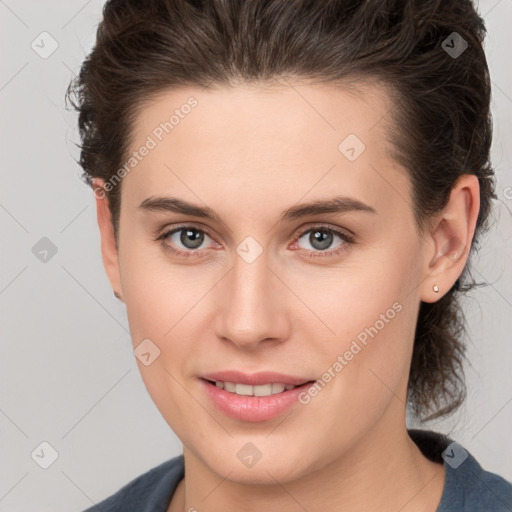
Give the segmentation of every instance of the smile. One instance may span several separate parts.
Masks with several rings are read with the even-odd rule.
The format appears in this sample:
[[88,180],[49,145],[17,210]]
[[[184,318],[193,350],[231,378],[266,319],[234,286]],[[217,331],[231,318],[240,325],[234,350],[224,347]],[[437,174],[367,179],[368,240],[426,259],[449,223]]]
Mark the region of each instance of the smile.
[[210,380],[202,378],[199,381],[207,397],[220,412],[236,420],[246,422],[261,422],[277,418],[299,403],[299,395],[307,391],[309,387],[313,385],[315,381],[309,381],[302,384],[267,383],[254,385],[227,381]]
[[285,391],[293,389],[298,386],[292,385],[288,385],[280,383],[271,383],[259,385],[251,385],[239,383],[216,381],[213,383],[219,388],[223,389],[228,392],[246,396],[268,396],[281,393]]

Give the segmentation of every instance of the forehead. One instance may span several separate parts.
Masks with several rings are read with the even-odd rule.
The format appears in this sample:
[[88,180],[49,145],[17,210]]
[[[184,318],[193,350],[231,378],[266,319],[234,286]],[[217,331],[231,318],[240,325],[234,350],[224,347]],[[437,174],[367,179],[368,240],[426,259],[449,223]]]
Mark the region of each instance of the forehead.
[[[297,200],[309,191],[330,192],[333,186],[341,186],[364,200],[377,202],[390,180],[395,188],[407,188],[403,172],[391,157],[390,144],[387,139],[392,103],[385,89],[376,85],[361,85],[356,89],[332,85],[289,82],[288,85],[259,85],[244,84],[232,87],[217,87],[206,90],[193,87],[167,91],[156,96],[139,110],[133,130],[132,152],[145,146],[151,148],[126,177],[126,187],[133,198],[141,201],[152,194],[180,190],[188,195],[192,192],[207,194],[208,186],[222,187],[227,196],[246,194],[249,199],[258,199],[257,193],[268,199],[270,194],[278,193]],[[388,200],[381,196],[380,203]]]
[[[146,136],[152,133],[159,143],[170,133],[177,143],[182,138],[189,138],[192,128],[197,144],[207,147],[213,136],[216,143],[227,135],[236,134],[236,143],[246,140],[247,148],[256,147],[259,141],[268,146],[272,139],[277,144],[286,137],[299,136],[298,142],[328,137],[329,142],[343,136],[344,132],[354,133],[362,138],[378,138],[389,121],[389,114],[393,106],[386,89],[374,83],[353,85],[311,84],[305,82],[257,84],[244,83],[231,87],[216,86],[207,90],[194,87],[176,89],[162,92],[139,107],[133,129],[134,146],[143,143]],[[263,137],[264,133],[279,135],[279,141],[270,137]],[[246,137],[258,134],[258,139]]]

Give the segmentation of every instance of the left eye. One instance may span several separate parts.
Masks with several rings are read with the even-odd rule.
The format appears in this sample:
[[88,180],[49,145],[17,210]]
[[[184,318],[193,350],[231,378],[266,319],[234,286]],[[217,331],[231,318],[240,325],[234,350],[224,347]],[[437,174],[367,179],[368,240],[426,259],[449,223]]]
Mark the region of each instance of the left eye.
[[[352,240],[350,236],[344,233],[325,226],[317,226],[309,229],[301,233],[298,238],[297,242],[304,238],[305,238],[312,248],[314,252],[325,252],[332,247],[333,241],[336,237],[342,241],[334,250],[328,251],[328,254],[339,251],[340,249],[344,249]],[[309,235],[306,239],[306,235]]]

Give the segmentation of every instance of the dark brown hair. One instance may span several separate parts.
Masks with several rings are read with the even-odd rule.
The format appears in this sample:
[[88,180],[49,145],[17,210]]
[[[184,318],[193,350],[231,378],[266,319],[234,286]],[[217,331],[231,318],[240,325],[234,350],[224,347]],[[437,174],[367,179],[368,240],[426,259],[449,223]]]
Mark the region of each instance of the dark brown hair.
[[[234,85],[241,82],[269,82],[287,78],[334,83],[378,83],[386,87],[394,104],[389,116],[389,134],[396,161],[409,171],[412,188],[413,211],[421,233],[431,218],[445,206],[455,181],[464,173],[478,176],[481,206],[470,250],[474,250],[479,236],[486,230],[495,184],[490,158],[492,123],[490,112],[490,78],[482,44],[487,29],[470,0],[110,0],[105,4],[94,47],[83,63],[79,75],[69,85],[66,97],[78,112],[81,150],[79,162],[89,185],[95,176],[108,181],[125,162],[132,142],[134,121],[143,106],[160,92],[184,86]],[[465,322],[458,295],[478,285],[468,280],[469,264],[453,286],[437,303],[420,303],[409,382],[409,405],[415,417],[429,419],[448,414],[461,404],[466,395],[463,370]],[[122,182],[107,194],[117,241]]]

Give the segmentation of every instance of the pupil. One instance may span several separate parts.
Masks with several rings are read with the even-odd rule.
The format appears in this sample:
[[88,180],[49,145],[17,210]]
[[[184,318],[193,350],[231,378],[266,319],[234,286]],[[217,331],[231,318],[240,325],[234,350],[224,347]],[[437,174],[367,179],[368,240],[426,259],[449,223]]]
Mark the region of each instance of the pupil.
[[[333,234],[320,231],[315,231],[310,234],[310,239],[312,246],[318,249],[325,249],[330,246],[332,242],[331,238]],[[318,242],[319,246],[316,245]]]
[[181,232],[180,240],[183,244],[185,246],[190,249],[195,249],[200,246],[203,241],[204,237],[202,233],[195,229],[183,229]]

